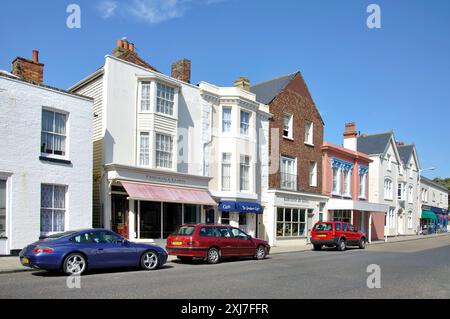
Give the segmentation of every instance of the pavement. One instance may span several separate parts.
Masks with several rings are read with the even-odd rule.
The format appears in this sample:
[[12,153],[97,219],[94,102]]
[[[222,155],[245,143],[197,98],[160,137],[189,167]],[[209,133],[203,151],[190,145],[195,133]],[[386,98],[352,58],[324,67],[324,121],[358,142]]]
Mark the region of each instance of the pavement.
[[[0,274],[21,272],[28,271],[32,271],[34,270],[27,267],[22,266],[17,256],[0,256]],[[410,235],[391,237],[387,238],[387,242],[383,241],[376,241],[371,243],[370,245],[387,244],[406,241],[419,240],[423,240],[430,239],[443,236],[449,236],[450,238],[450,233],[440,233],[442,234],[418,235]],[[298,252],[311,251],[312,247],[310,244],[300,246],[296,245],[292,245],[276,246],[271,248],[271,255],[275,254],[288,253]],[[176,260],[176,256],[169,256],[168,261],[169,262]]]
[[[200,262],[183,263],[174,260],[155,271],[144,271],[136,269],[126,269],[91,272],[80,278],[78,282],[72,277],[41,271],[0,274],[0,299],[20,298],[69,299],[75,298],[88,299],[184,299],[189,298],[190,302],[195,299],[307,299],[311,298],[330,299],[351,299],[391,298],[395,299],[416,298],[450,298],[450,236],[446,235],[425,236],[423,240],[392,240],[387,244],[368,245],[365,250],[351,248],[343,252],[339,252],[333,249],[284,253],[277,251],[261,261],[250,259],[234,259],[224,260],[215,266]],[[375,283],[379,280],[379,288],[370,287],[367,283]],[[376,280],[372,280],[375,273],[379,275]]]

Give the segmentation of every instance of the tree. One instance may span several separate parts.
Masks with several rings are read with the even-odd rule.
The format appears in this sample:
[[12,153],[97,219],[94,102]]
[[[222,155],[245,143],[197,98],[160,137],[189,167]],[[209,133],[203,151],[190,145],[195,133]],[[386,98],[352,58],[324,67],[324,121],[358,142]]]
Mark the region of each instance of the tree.
[[[443,178],[445,179],[439,178],[435,178],[433,181],[438,184],[445,186],[449,191],[450,193],[450,178]],[[449,197],[449,208],[450,206],[450,195]]]

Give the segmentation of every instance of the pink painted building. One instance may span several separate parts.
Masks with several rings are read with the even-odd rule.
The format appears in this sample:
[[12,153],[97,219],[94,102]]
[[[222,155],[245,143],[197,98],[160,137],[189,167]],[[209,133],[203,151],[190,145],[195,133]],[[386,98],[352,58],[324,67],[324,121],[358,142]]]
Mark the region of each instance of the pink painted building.
[[366,233],[369,241],[383,239],[384,235],[384,214],[389,209],[388,205],[369,202],[369,165],[372,161],[366,154],[356,151],[356,129],[354,123],[348,123],[345,128],[344,137],[344,146],[339,146],[326,142],[322,145],[323,189],[324,194],[330,197],[325,209],[325,213],[324,220],[333,221],[343,221],[352,223],[358,229]]

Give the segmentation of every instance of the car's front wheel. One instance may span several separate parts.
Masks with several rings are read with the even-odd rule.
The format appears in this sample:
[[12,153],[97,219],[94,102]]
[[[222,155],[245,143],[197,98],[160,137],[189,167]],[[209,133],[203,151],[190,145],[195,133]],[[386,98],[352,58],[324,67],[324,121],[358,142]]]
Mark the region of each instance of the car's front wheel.
[[257,260],[261,260],[265,259],[266,255],[266,250],[264,246],[260,245],[261,246],[258,246],[256,250],[256,254],[255,256]]
[[346,248],[346,243],[344,239],[340,239],[340,240],[337,245],[337,250],[340,251],[344,251]]
[[219,262],[220,258],[219,250],[216,248],[211,248],[208,250],[207,257],[207,262],[210,264],[216,264]]
[[360,249],[365,249],[366,245],[366,242],[365,238],[361,238],[358,246],[359,246]]
[[141,268],[145,270],[153,270],[159,267],[159,257],[156,251],[147,251],[142,255],[141,260]]
[[65,258],[63,265],[63,270],[65,274],[70,275],[81,275],[86,271],[87,267],[87,261],[85,257],[85,256],[79,253],[72,253]]

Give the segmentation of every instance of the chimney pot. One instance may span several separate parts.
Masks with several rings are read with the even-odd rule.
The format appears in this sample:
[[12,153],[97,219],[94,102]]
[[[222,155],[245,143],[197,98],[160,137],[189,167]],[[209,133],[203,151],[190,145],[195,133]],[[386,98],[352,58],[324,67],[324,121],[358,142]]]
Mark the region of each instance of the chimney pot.
[[174,78],[183,81],[187,83],[191,83],[191,61],[187,59],[182,59],[172,64],[171,74],[172,78]]
[[240,88],[246,91],[249,91],[250,89],[250,82],[248,78],[242,76],[234,82],[234,86],[238,88]]
[[128,50],[130,51],[134,51],[134,44],[133,43],[129,43],[128,46]]

